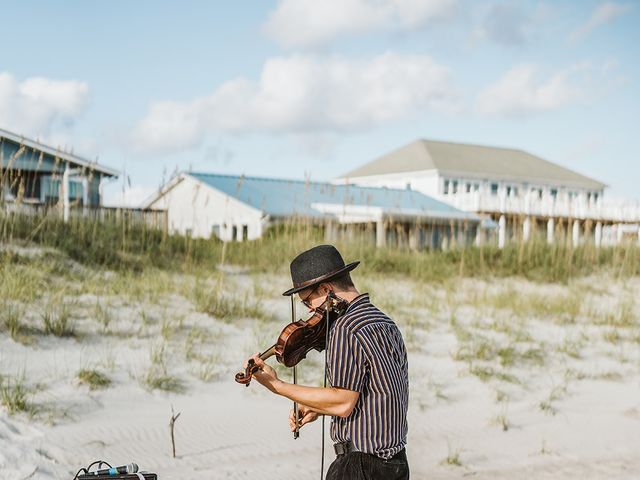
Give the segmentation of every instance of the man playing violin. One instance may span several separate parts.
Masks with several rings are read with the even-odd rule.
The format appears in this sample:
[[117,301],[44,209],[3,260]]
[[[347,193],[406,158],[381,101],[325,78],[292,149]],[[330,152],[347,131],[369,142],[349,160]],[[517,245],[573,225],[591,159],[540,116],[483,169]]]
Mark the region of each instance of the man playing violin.
[[371,303],[368,294],[360,294],[352,282],[349,272],[358,266],[359,262],[345,263],[337,249],[330,245],[320,245],[298,255],[291,263],[291,274],[294,287],[282,294],[288,296],[297,294],[311,313],[331,298],[337,298],[349,302],[345,312],[329,325],[327,348],[327,375],[330,387],[311,387],[288,383],[279,379],[275,371],[256,355],[250,357],[259,369],[252,375],[256,380],[275,394],[283,396],[299,404],[299,418],[295,419],[293,410],[289,418],[292,431],[306,424],[316,420],[320,415],[331,415],[331,433],[337,457],[327,472],[327,480],[340,479],[409,479],[409,470],[405,450],[407,438],[408,378],[407,354],[401,333],[394,322]]

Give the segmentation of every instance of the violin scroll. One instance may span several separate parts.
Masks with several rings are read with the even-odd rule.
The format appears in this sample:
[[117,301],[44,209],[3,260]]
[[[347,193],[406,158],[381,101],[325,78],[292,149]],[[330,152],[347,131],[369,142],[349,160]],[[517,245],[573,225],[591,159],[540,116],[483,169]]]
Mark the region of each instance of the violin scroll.
[[[235,381],[248,387],[250,383],[253,374],[260,370],[260,369],[252,358],[248,360],[247,365],[244,372],[238,372],[235,376]],[[263,353],[259,354],[259,359],[265,360],[274,355],[279,355],[277,354],[278,348],[277,344],[271,347]]]
[[235,376],[235,381],[238,383],[243,384],[248,388],[251,381],[252,376],[258,369],[258,368],[253,359],[250,359],[244,372],[238,372]]

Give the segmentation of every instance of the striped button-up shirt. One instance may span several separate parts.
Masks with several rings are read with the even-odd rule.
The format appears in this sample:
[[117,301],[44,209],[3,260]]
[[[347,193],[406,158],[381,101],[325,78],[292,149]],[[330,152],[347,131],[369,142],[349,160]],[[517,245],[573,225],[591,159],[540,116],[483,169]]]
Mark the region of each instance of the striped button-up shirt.
[[330,328],[328,348],[328,378],[331,386],[359,392],[360,396],[351,414],[346,417],[332,417],[331,436],[334,442],[351,441],[356,450],[377,455],[382,458],[390,458],[405,447],[408,427],[406,418],[408,406],[408,364],[404,341],[396,324],[370,302],[368,294],[362,294],[352,301],[343,316],[336,320]]

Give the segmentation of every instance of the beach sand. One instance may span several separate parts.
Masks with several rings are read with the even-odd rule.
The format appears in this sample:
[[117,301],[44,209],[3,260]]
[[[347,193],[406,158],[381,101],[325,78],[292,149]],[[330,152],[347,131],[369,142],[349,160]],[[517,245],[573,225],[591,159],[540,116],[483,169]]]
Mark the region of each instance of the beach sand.
[[[389,279],[360,279],[376,303],[399,323],[409,350],[411,392],[407,449],[412,479],[636,479],[640,470],[640,336],[639,305],[633,292],[640,292],[640,279],[586,278],[569,285],[537,284],[519,279],[459,280],[443,286],[421,285],[404,280],[394,281],[395,294],[388,288]],[[35,408],[33,414],[0,412],[0,479],[71,479],[79,468],[100,459],[119,465],[133,462],[162,478],[315,479],[320,477],[321,421],[305,426],[295,441],[287,425],[291,401],[272,395],[255,382],[247,389],[232,380],[247,356],[272,344],[289,317],[289,302],[278,294],[288,284],[286,276],[235,274],[233,283],[263,286],[261,304],[274,315],[264,320],[248,318],[218,319],[197,311],[193,303],[180,292],[144,300],[84,293],[74,298],[75,338],[38,335],[23,344],[0,333],[0,373],[9,379],[23,378]],[[322,355],[313,352],[300,366],[301,383],[321,385]],[[101,370],[113,382],[106,388],[91,390],[76,379],[80,368]],[[179,380],[181,392],[154,389],[144,382],[151,370]],[[583,305],[572,319],[560,307],[548,308],[540,299],[570,298],[578,294]],[[101,301],[111,313],[108,329],[96,321],[92,306]],[[175,423],[176,458],[172,458],[169,425],[172,409],[181,415]],[[331,439],[326,435],[325,469],[332,460]],[[513,296],[539,302],[512,303]],[[622,304],[627,309],[625,318],[617,317]],[[281,369],[284,379],[291,373]],[[39,322],[35,312],[30,321]]]

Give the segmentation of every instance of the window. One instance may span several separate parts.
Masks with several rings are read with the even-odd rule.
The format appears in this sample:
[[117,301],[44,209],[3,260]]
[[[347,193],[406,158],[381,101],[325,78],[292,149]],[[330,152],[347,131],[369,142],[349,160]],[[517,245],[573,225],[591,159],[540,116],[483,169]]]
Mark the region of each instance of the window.
[[458,181],[456,180],[455,179],[452,183],[452,193],[455,194],[457,193],[458,187]]
[[241,240],[247,240],[248,236],[248,225],[243,225],[242,228],[242,236]]
[[480,187],[479,183],[474,183],[473,186],[474,191],[477,192],[479,191]]
[[491,183],[491,194],[493,195],[497,195],[498,191],[498,184],[496,183]]
[[550,193],[553,199],[556,199],[558,195],[558,190],[556,189],[552,189],[551,188]]
[[215,224],[213,225],[212,226],[211,237],[214,238],[220,238],[220,226],[219,224]]
[[450,183],[448,179],[446,180],[444,180],[444,193],[445,195],[449,193],[449,183]]
[[511,196],[512,191],[512,187],[511,186],[507,186],[506,189],[506,194],[507,196]]
[[233,241],[237,240],[237,232],[238,230],[236,225],[232,226],[232,233],[231,240]]
[[465,189],[466,193],[470,193],[471,191],[471,183],[467,182],[465,185]]

